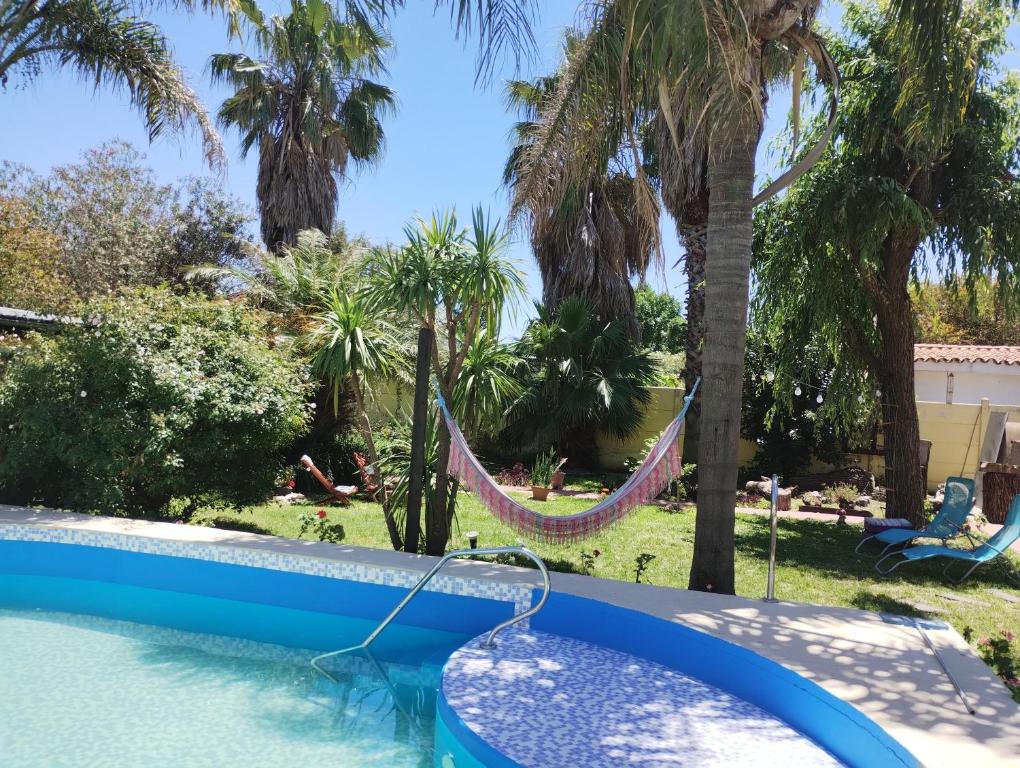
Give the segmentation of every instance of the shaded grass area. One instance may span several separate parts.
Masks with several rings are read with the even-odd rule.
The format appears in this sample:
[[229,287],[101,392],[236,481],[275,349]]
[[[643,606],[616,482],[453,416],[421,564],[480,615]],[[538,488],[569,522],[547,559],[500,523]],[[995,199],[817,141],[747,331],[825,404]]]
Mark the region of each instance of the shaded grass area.
[[[982,567],[962,586],[954,587],[942,577],[942,562],[922,562],[905,565],[895,578],[881,578],[873,569],[878,547],[856,556],[853,552],[862,532],[858,526],[837,526],[834,522],[781,518],[778,539],[777,598],[785,600],[883,611],[949,621],[960,633],[971,627],[975,641],[1007,628],[1020,635],[1020,604],[1008,602],[990,590],[997,590],[1020,598],[1020,593],[996,565]],[[644,552],[655,555],[642,580],[658,585],[685,589],[693,550],[695,512],[688,508],[674,511],[648,506],[636,510],[617,525],[585,541],[567,545],[525,542],[558,571],[584,573],[584,554],[600,551],[594,562],[593,576],[635,581],[635,559]],[[767,517],[740,513],[736,519],[736,592],[745,597],[761,597],[765,590],[769,536]],[[199,524],[293,537],[299,536],[299,516],[308,506],[267,504],[228,514],[221,510],[195,518]],[[512,545],[523,541],[518,533],[497,521],[469,493],[460,496],[451,548],[467,548],[466,531],[478,531],[480,546]],[[389,548],[380,505],[356,501],[349,507],[325,507],[331,520],[342,522],[346,530],[345,544]],[[584,499],[560,498],[544,503],[526,501],[546,514],[569,514],[590,508],[594,502]],[[1011,555],[1011,567],[1020,574],[1020,558]]]

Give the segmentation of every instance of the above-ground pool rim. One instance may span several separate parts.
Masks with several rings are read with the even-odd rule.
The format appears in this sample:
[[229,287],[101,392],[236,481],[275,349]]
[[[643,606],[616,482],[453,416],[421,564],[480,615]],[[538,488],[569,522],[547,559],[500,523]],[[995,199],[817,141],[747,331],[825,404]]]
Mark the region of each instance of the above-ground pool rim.
[[[553,592],[546,610],[531,619],[531,628],[588,642],[651,661],[690,675],[756,705],[779,718],[848,766],[912,768],[922,763],[874,721],[847,702],[786,667],[752,651],[712,635],[643,612],[584,597]],[[437,767],[445,754],[449,754],[458,768],[519,765],[476,733],[447,701],[445,686],[450,663],[446,664],[437,702]]]

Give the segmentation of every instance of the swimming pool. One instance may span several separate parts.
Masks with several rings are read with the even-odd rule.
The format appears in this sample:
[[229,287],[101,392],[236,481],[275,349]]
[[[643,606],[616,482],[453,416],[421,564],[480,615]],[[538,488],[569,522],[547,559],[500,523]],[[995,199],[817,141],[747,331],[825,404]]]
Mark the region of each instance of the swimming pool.
[[[379,666],[357,657],[333,659],[337,684],[313,673],[307,662],[314,654],[359,643],[405,592],[420,571],[245,549],[0,526],[0,752],[16,766],[249,766],[270,768],[308,763],[344,766],[558,766],[583,753],[585,764],[668,765],[729,765],[738,754],[769,754],[774,765],[917,765],[911,756],[869,720],[813,684],[762,657],[694,630],[596,601],[556,593],[528,628],[512,630],[487,652],[473,639],[535,599],[527,580],[495,578],[487,565],[484,578],[448,576],[420,595],[372,647]],[[588,710],[602,708],[601,722],[582,723],[578,706]]]

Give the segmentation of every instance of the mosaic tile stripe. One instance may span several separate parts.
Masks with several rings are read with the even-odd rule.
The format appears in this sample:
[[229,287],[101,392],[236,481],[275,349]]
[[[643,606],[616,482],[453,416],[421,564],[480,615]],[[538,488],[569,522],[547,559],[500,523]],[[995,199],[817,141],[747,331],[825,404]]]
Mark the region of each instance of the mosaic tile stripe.
[[[0,540],[60,543],[114,549],[145,554],[206,560],[214,562],[397,587],[412,588],[423,575],[421,571],[382,567],[363,563],[241,547],[204,542],[193,542],[73,528],[10,523],[0,525]],[[517,613],[526,610],[531,604],[532,586],[439,574],[430,581],[425,590],[452,595],[481,598],[513,603]]]

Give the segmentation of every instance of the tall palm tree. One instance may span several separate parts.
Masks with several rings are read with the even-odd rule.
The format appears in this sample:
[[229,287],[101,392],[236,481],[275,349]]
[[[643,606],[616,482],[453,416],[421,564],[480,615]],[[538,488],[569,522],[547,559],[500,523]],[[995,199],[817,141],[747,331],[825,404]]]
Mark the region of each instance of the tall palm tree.
[[217,117],[223,126],[236,126],[241,134],[242,157],[257,146],[259,154],[257,192],[262,238],[270,249],[295,242],[299,231],[314,228],[326,233],[333,231],[338,199],[337,180],[345,175],[349,161],[368,162],[379,156],[383,141],[382,116],[395,103],[390,89],[370,79],[384,72],[382,56],[389,43],[381,31],[360,18],[349,23],[335,16],[331,6],[320,0],[292,0],[290,15],[265,20],[255,9],[246,13],[260,59],[241,53],[215,54],[210,61],[212,81],[227,83],[235,92],[222,103]]
[[[686,93],[679,90],[670,96],[670,109],[656,108],[648,135],[651,174],[657,179],[663,205],[673,220],[679,240],[684,249],[682,260],[686,286],[686,334],[684,348],[684,381],[688,392],[702,375],[702,354],[705,331],[705,275],[707,252],[707,229],[709,209],[708,166],[708,151],[704,143],[687,134],[687,128],[675,115],[684,114],[682,101]],[[684,441],[684,458],[687,463],[696,463],[699,439],[700,400],[691,403],[685,420]]]
[[[223,162],[223,152],[221,142],[204,108],[173,58],[171,47],[158,26],[144,19],[143,9],[122,0],[0,0],[0,89],[7,86],[11,78],[34,79],[43,68],[69,68],[86,81],[127,91],[131,102],[142,114],[152,140],[168,131],[181,132],[192,124],[197,126],[201,134],[207,160],[212,166]],[[207,0],[202,6],[232,7],[230,0]],[[188,0],[179,0],[172,5],[192,7],[196,4]]]
[[[641,338],[635,315],[635,300],[631,279],[643,280],[657,246],[657,205],[638,206],[636,181],[627,166],[630,156],[613,127],[597,119],[570,123],[566,128],[576,135],[571,142],[574,146],[598,140],[603,147],[600,159],[587,165],[587,175],[562,190],[556,200],[527,210],[532,249],[543,280],[543,303],[548,310],[555,310],[563,300],[574,295],[585,298],[600,317],[625,321],[632,339]],[[514,144],[504,170],[504,182],[512,191],[519,179],[520,165],[539,129],[537,118],[559,84],[559,74],[528,81],[510,81],[506,90],[508,105],[520,112],[522,120],[514,126]],[[576,37],[569,34],[565,47],[568,53],[580,43]],[[570,162],[568,157],[553,158],[553,164]]]
[[[550,157],[564,150],[563,127],[576,118],[576,105],[587,99],[601,99],[605,111],[632,114],[656,102],[672,123],[695,127],[685,135],[706,148],[709,198],[705,284],[705,334],[698,498],[695,551],[689,583],[691,587],[733,593],[734,517],[744,352],[749,283],[753,203],[775,193],[813,163],[822,149],[807,151],[801,162],[758,195],[754,195],[754,159],[762,130],[769,83],[786,79],[803,49],[825,76],[833,78],[834,67],[812,25],[818,0],[778,0],[756,4],[719,1],[708,6],[701,0],[598,0],[592,32],[569,60],[556,93],[544,111],[541,129],[523,161],[515,202],[517,212],[553,198],[585,170],[570,168],[553,180],[546,169]],[[684,92],[680,114],[673,115],[672,94]],[[672,133],[678,151],[686,154],[685,137]],[[824,146],[831,132],[831,125],[817,143]]]

